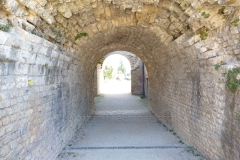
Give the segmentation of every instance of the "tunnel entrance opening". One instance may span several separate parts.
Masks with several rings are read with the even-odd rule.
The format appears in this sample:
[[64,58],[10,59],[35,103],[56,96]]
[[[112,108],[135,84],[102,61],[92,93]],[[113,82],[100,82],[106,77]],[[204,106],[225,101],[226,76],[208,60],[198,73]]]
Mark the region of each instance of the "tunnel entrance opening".
[[103,94],[113,94],[130,93],[131,91],[131,68],[129,60],[126,57],[119,54],[113,54],[115,53],[105,57],[100,73],[100,83],[100,93]]
[[148,73],[146,68],[142,60],[134,54],[130,52],[124,51],[115,51],[109,53],[99,60],[94,72],[94,86],[95,96],[102,94],[111,94],[126,93],[130,93],[134,95],[138,95],[142,97],[143,98],[148,96]]
[[[139,57],[134,54],[130,52],[120,50],[118,51],[114,51],[107,54],[99,61],[95,69],[94,76],[94,85],[95,95],[94,102],[95,110],[94,115],[116,115],[114,114],[126,116],[130,113],[141,112],[143,108],[145,111],[149,112],[147,102],[148,100],[146,96],[148,92],[147,91],[148,86],[144,82],[148,77],[146,68],[143,62]],[[136,105],[135,101],[143,102],[143,107],[142,109],[140,104]]]

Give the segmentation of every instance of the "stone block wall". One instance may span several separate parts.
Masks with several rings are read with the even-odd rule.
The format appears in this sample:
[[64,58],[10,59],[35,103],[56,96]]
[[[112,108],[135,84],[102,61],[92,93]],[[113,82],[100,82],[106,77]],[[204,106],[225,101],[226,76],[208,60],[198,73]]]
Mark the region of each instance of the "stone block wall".
[[96,96],[100,94],[100,88],[102,77],[100,77],[104,75],[101,75],[102,69],[102,65],[101,64],[97,64],[96,68],[94,72],[94,96]]
[[143,94],[143,69],[142,65],[143,65],[142,61],[138,58],[139,59],[137,64],[136,62],[135,69],[134,67],[131,71],[131,93],[134,95],[139,95]]
[[[157,78],[150,84],[150,98],[149,105],[154,114],[171,127],[182,137],[210,159],[220,160],[225,159],[237,160],[240,159],[240,127],[239,123],[240,107],[239,99],[240,91],[239,87],[236,93],[231,92],[226,84],[227,74],[228,70],[235,67],[239,67],[239,49],[237,49],[240,43],[239,38],[239,27],[224,27],[220,33],[211,33],[212,37],[209,37],[207,41],[202,41],[195,43],[189,39],[181,41],[182,37],[171,43],[165,51],[167,53],[159,55],[159,68],[161,68]],[[216,70],[214,66],[222,61],[227,63]],[[235,32],[228,32],[228,30],[235,30]]]
[[148,97],[148,86],[149,88],[148,79],[148,73],[146,68],[144,65],[144,88],[145,96]]
[[81,126],[91,113],[92,109],[88,105],[88,96],[86,85],[87,81],[84,77],[84,71],[81,66],[81,61],[73,57],[72,53],[65,51],[59,51],[57,46],[39,37],[22,30],[22,36],[12,33],[8,33],[0,31],[0,159],[7,160],[12,160],[16,159],[25,160],[39,159],[46,160],[54,159],[58,155],[74,134]]

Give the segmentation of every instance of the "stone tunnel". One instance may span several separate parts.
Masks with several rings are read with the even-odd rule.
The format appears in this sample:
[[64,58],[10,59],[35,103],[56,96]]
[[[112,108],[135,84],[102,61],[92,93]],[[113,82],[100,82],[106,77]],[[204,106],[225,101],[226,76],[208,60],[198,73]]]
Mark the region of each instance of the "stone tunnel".
[[237,87],[239,83],[240,63],[240,27],[239,23],[240,13],[240,2],[236,0],[65,0],[0,0],[0,132],[0,159],[6,160],[55,159],[75,133],[94,112],[94,69],[101,58],[113,51],[128,51],[139,57],[147,67],[149,84],[148,93],[149,108],[160,120],[173,129],[184,139],[211,160],[240,160],[240,127],[239,123],[240,107],[240,91]]

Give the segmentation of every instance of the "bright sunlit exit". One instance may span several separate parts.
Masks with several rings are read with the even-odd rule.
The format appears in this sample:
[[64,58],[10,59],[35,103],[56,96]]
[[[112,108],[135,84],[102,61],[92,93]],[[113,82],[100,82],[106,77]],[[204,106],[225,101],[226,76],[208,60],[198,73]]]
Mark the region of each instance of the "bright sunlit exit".
[[104,61],[103,66],[102,65],[101,88],[100,86],[101,93],[108,94],[128,93],[132,92],[131,91],[131,68],[129,60],[125,57],[121,55],[115,54],[107,57]]

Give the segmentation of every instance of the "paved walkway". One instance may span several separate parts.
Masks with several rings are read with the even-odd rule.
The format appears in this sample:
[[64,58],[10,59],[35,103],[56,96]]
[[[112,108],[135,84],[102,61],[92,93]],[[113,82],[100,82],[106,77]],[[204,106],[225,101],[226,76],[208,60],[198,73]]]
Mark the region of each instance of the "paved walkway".
[[119,94],[115,93],[116,94],[105,94],[95,98],[95,108],[96,106],[95,116],[77,132],[75,136],[59,156],[58,160],[134,160],[200,160],[202,159],[194,149],[182,143],[181,139],[171,130],[167,130],[162,124],[158,123],[156,118],[151,114],[147,107],[147,99],[141,99],[137,96],[134,96],[129,93],[123,93]]

